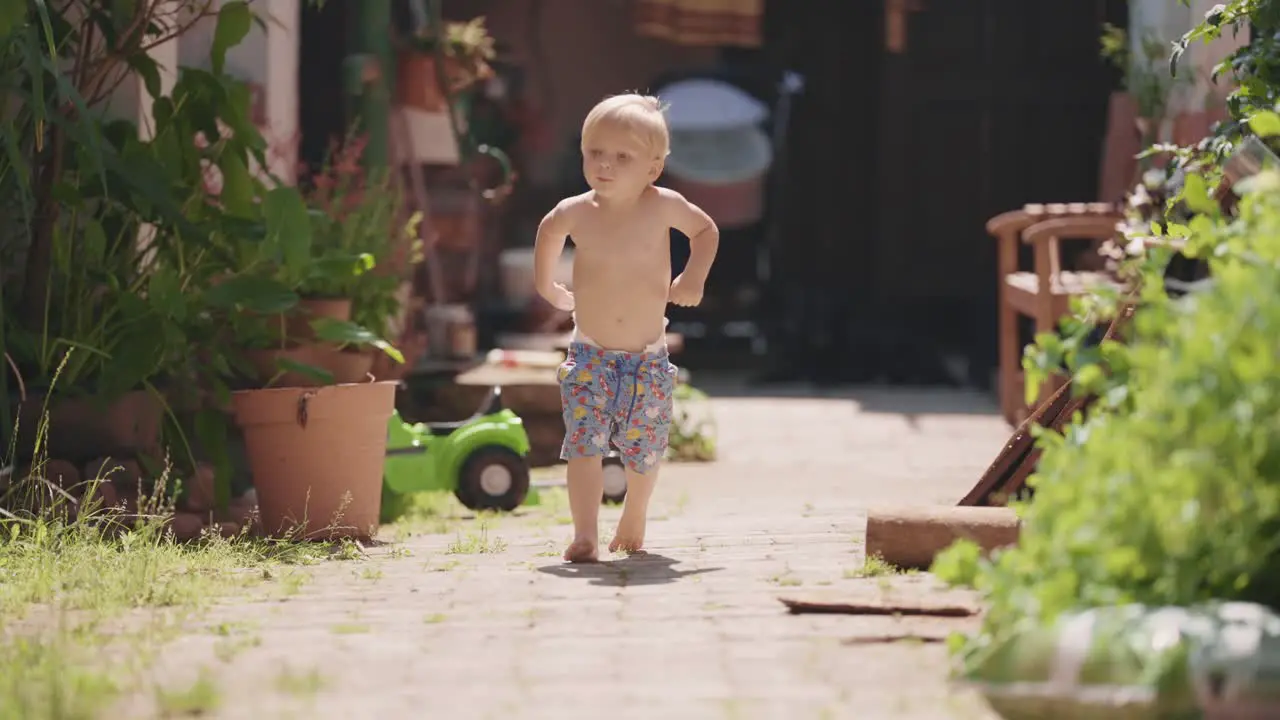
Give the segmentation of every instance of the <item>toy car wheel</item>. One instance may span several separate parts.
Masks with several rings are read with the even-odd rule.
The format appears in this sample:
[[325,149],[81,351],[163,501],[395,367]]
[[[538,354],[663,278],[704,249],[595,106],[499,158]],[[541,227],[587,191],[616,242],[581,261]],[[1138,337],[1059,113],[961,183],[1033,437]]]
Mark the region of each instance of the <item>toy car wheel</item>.
[[515,510],[526,500],[530,487],[530,476],[529,469],[524,459],[514,452],[504,447],[491,446],[481,448],[473,452],[463,464],[459,475],[455,494],[462,504],[473,510],[500,510],[508,512]]
[[607,504],[618,504],[624,501],[627,491],[627,480],[625,466],[620,457],[613,455],[604,457],[603,464],[603,474],[604,486],[603,501]]

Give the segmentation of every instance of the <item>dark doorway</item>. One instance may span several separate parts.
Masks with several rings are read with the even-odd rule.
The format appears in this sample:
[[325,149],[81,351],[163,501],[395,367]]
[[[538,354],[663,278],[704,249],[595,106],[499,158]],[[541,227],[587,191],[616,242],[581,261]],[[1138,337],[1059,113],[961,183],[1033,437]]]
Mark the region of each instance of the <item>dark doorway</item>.
[[[770,3],[789,7],[770,16],[771,21],[791,21],[779,30],[791,63],[806,73],[808,85],[795,117],[788,212],[778,253],[794,287],[791,344],[802,352],[788,354],[781,362],[799,374],[840,380],[921,383],[965,381],[984,386],[995,361],[996,289],[995,246],[982,227],[988,217],[1027,202],[1095,200],[1108,94],[1116,87],[1117,76],[1098,56],[1102,23],[1128,25],[1124,0],[921,0],[907,16],[903,42],[895,48],[886,33],[885,6],[893,0],[852,4],[859,8],[857,22],[832,23],[810,3]],[[943,358],[968,361],[950,367]]]
[[299,121],[301,133],[299,161],[314,168],[324,161],[331,139],[343,137],[347,127],[347,102],[343,87],[343,64],[347,51],[354,4],[345,0],[327,0],[319,10],[310,3],[304,3],[302,10],[299,57]]

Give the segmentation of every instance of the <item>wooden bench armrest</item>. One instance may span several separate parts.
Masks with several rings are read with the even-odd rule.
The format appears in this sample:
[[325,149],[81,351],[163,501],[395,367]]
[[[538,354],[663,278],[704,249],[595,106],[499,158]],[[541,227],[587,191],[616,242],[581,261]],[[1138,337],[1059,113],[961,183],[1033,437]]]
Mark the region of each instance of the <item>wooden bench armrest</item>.
[[1030,225],[1022,230],[1022,241],[1033,245],[1053,242],[1062,239],[1105,240],[1117,237],[1120,233],[1117,225],[1124,219],[1117,215],[1088,215],[1084,216],[1062,217],[1043,220]]
[[1035,218],[1023,210],[1012,210],[997,215],[989,219],[985,226],[987,233],[997,239],[1002,239],[1010,234],[1016,234],[1029,225],[1035,222]]
[[1123,210],[1114,203],[1095,203],[1054,203],[1042,204],[1038,203],[1026,204],[1021,209],[1004,212],[989,219],[986,224],[986,231],[996,238],[1009,231],[1017,232],[1034,223],[1052,219],[1097,216],[1118,216]]

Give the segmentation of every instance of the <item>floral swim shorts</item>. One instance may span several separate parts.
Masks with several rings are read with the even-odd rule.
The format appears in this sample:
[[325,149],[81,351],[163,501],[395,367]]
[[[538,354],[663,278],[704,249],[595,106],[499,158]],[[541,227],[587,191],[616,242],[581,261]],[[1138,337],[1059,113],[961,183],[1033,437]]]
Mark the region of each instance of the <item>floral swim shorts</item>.
[[566,434],[561,453],[561,459],[601,456],[608,452],[610,443],[618,449],[626,466],[635,472],[646,473],[657,467],[667,448],[677,370],[664,349],[653,352],[631,352],[607,350],[585,343],[575,342],[570,345],[565,362],[560,365],[558,372]]

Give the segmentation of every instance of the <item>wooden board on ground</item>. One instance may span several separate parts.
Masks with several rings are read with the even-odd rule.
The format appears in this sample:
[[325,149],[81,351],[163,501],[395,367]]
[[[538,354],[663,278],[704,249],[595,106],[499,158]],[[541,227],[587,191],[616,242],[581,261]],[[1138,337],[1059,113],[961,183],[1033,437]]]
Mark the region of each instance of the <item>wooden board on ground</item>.
[[918,616],[948,618],[971,618],[981,613],[978,605],[968,594],[955,591],[916,589],[904,591],[859,588],[843,591],[834,589],[791,593],[779,597],[779,601],[794,614],[818,613],[884,616]]
[[863,616],[856,619],[852,618],[847,633],[842,626],[841,644],[849,646],[920,642],[925,643],[941,643],[956,633],[969,634],[979,631],[981,624],[981,614],[963,618],[914,615],[910,616]]

